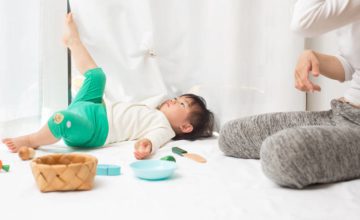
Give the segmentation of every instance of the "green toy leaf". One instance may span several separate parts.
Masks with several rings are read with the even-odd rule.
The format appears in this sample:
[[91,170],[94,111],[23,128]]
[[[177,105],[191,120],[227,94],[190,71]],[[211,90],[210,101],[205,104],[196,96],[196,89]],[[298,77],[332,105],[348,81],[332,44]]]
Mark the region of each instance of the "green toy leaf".
[[8,165],[3,165],[2,168],[4,170],[7,172],[9,172],[10,166]]
[[172,156],[170,155],[168,156],[163,157],[159,160],[163,160],[176,162],[176,159]]

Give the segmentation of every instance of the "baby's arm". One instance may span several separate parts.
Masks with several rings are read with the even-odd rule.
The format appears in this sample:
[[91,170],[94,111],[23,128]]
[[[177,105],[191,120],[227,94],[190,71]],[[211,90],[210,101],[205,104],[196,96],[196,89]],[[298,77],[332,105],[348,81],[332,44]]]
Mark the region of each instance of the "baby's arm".
[[152,144],[150,140],[145,138],[138,140],[135,144],[135,148],[134,155],[136,159],[144,159],[148,157],[151,153],[152,149]]
[[156,129],[154,129],[143,136],[140,140],[135,143],[135,149],[134,154],[137,159],[144,159],[154,153],[162,146],[169,141],[175,136],[175,134],[171,129],[171,128],[164,127],[160,127]]
[[73,60],[75,61],[75,65],[81,74],[84,74],[87,70],[92,69],[97,67],[97,65],[81,41],[77,28],[76,24],[74,21],[71,13],[69,13],[66,17],[65,24],[65,28],[63,37],[63,41],[66,47],[67,46],[71,51]]

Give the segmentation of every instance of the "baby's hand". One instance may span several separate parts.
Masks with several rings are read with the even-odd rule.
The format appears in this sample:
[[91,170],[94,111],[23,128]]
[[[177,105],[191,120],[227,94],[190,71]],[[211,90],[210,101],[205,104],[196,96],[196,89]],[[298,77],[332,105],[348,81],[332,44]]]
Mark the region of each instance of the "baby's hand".
[[135,148],[134,155],[136,159],[144,159],[150,155],[151,153],[152,148],[152,144],[150,140],[146,139],[141,139],[135,143]]
[[65,26],[63,36],[63,42],[67,48],[73,45],[74,43],[79,42],[80,42],[80,39],[76,24],[73,19],[72,13],[68,13],[66,16],[65,22]]

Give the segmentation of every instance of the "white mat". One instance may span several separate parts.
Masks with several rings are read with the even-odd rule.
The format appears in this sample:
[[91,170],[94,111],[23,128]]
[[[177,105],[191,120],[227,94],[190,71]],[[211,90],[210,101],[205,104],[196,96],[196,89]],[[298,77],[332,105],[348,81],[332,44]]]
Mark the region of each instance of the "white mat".
[[[100,163],[117,164],[121,166],[123,173],[119,176],[109,177],[99,176],[95,177],[95,188],[90,191],[41,193],[37,188],[30,169],[29,161],[21,161],[16,154],[9,153],[4,146],[0,146],[0,159],[6,164],[11,164],[11,173],[0,172],[0,219],[8,220],[13,219],[117,219],[236,219],[333,219],[360,219],[360,184],[359,180],[313,187],[303,190],[295,190],[282,188],[274,184],[263,175],[259,161],[255,160],[245,160],[226,157],[219,151],[216,138],[192,142],[188,141],[171,142],[161,149],[152,159],[157,159],[166,155],[172,155],[171,146],[178,146],[189,151],[203,155],[209,161],[204,165],[176,155],[178,168],[171,179],[160,181],[148,181],[137,179],[128,165],[135,160],[132,153],[133,149],[133,142],[128,142],[96,150],[82,152],[91,154],[97,157]],[[53,152],[69,152],[69,148],[62,146],[47,146],[37,151],[37,157]]]

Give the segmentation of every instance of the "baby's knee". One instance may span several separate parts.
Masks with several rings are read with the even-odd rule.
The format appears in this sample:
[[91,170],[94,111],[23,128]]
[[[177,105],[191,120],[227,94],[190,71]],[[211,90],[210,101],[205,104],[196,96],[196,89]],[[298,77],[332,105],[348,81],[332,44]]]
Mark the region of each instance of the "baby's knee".
[[64,111],[60,111],[56,112],[51,116],[49,120],[51,120],[54,124],[59,125],[63,125],[67,123],[65,122],[69,122],[70,119],[71,121],[72,114],[69,112],[65,110]]
[[65,132],[65,130],[71,127],[71,115],[69,112],[65,111],[57,111],[59,112],[55,112],[49,119],[48,122],[48,126],[53,135],[57,138],[60,138],[64,136]]
[[301,151],[301,142],[297,142],[292,140],[291,135],[289,136],[286,131],[282,131],[275,134],[265,139],[261,147],[260,153],[260,157],[262,169],[265,175],[270,179],[279,185],[291,188],[302,188],[308,185],[307,180],[306,174],[304,172],[303,167],[304,163],[306,163],[304,155]]
[[102,69],[103,68],[96,68],[92,70],[91,69],[91,73],[96,81],[106,82],[106,76]]

